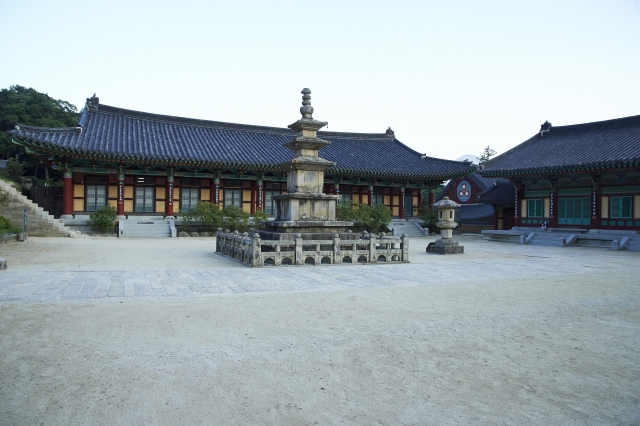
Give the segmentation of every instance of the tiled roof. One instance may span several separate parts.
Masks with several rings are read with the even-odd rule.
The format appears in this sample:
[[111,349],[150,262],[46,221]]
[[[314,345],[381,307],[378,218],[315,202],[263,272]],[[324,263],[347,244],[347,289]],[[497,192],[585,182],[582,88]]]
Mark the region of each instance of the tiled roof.
[[537,134],[523,143],[485,163],[484,168],[480,173],[485,176],[513,176],[560,172],[585,171],[634,166],[640,165],[640,115],[630,117],[598,122],[566,126],[552,127],[546,132]]
[[[464,178],[472,181],[480,187],[481,191],[483,191],[492,186],[496,182],[510,182],[506,179],[500,178],[487,178],[475,173],[465,175]],[[434,200],[434,202],[440,201],[456,183],[459,179],[456,180],[452,179],[447,184]]]
[[462,204],[461,207],[461,212],[460,221],[472,221],[476,220],[487,219],[493,216],[493,206],[485,204]]
[[515,200],[515,186],[510,182],[505,180],[495,181],[495,184],[477,195],[477,203],[496,205],[502,204],[507,205],[514,204]]
[[499,178],[495,178],[491,177],[491,178],[484,177],[478,174],[470,174],[466,176],[475,183],[481,188],[481,191],[483,191],[492,186],[493,186],[496,181],[501,182],[508,182],[508,179]]
[[[171,162],[215,164],[225,166],[239,166],[277,168],[278,164],[289,160],[293,153],[282,145],[292,140],[294,132],[287,128],[276,128],[191,119],[153,114],[100,105],[97,109],[86,107],[80,119],[81,132],[75,128],[38,128],[19,124],[16,130],[9,132],[16,139],[60,151],[134,161],[147,160],[159,162]],[[318,132],[318,137],[331,141],[331,145],[321,149],[320,156],[338,164],[327,172],[354,174],[444,179],[465,174],[472,169],[469,163],[425,157],[385,133],[373,134],[330,132]]]

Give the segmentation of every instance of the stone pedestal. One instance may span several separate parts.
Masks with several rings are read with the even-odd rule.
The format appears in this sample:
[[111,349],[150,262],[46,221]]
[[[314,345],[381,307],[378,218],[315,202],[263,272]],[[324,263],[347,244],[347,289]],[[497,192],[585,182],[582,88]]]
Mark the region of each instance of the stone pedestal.
[[457,254],[464,253],[464,247],[459,245],[457,241],[452,238],[453,234],[453,229],[458,225],[454,220],[454,210],[460,207],[460,205],[452,201],[448,197],[444,197],[443,200],[433,204],[434,208],[438,208],[438,216],[439,220],[436,224],[440,230],[441,234],[441,238],[434,243],[430,243],[425,250],[429,253],[442,254]]
[[457,254],[464,253],[464,247],[459,245],[457,241],[453,239],[440,239],[430,246],[428,252],[438,254]]

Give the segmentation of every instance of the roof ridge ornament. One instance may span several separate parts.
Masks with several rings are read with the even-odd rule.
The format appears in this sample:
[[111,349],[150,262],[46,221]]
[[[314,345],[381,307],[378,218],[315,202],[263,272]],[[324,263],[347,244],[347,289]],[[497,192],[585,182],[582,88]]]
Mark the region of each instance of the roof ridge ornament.
[[87,98],[86,101],[85,107],[91,110],[98,110],[99,100],[95,92],[91,98]]
[[542,138],[545,135],[543,134],[547,132],[552,128],[552,124],[547,120],[542,124],[540,130],[540,134]]
[[300,92],[303,94],[302,99],[303,99],[302,103],[302,107],[300,108],[300,112],[304,118],[313,119],[312,115],[314,111],[313,107],[311,105],[311,95],[310,97],[311,92],[309,88],[305,88]]
[[386,135],[389,137],[391,137],[395,138],[395,136],[394,132],[391,128],[390,125],[386,131]]

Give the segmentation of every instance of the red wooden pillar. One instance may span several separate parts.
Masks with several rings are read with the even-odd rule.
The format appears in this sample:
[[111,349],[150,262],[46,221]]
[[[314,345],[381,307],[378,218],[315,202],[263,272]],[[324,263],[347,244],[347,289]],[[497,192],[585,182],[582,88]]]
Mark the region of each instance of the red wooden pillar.
[[405,217],[405,213],[404,209],[405,201],[405,189],[406,188],[402,187],[400,189],[400,197],[399,216],[402,219],[406,218]]
[[553,187],[550,191],[550,203],[549,222],[547,226],[551,228],[553,228],[557,227],[556,208],[557,198],[556,193],[556,189],[557,188]]
[[255,214],[256,207],[257,203],[257,188],[256,181],[251,180],[253,181],[250,181],[251,187],[251,199],[250,210],[250,214]]
[[214,185],[213,189],[214,193],[212,197],[213,202],[219,207],[220,207],[219,198],[220,178],[216,178],[215,180],[214,178]]
[[165,204],[166,202],[165,208],[166,216],[174,217],[173,210],[173,193],[174,179],[173,174],[170,174],[167,179],[166,184],[166,199]]
[[71,171],[65,171],[63,179],[63,211],[62,218],[72,218],[73,210],[73,180]]
[[523,192],[516,186],[515,194],[514,211],[514,226],[520,226],[522,225],[521,218],[521,213],[519,213],[520,207],[521,207],[520,202]]
[[118,219],[125,219],[124,206],[124,173],[120,172],[118,175],[118,188],[117,211],[117,215]]
[[592,201],[591,199],[592,207],[592,214],[591,227],[596,229],[601,227],[601,199],[600,181],[599,177],[594,177],[594,185],[592,189]]
[[257,184],[257,208],[263,211],[264,211],[263,190],[263,181],[258,179]]
[[423,203],[422,194],[422,188],[419,188],[418,191],[418,215],[421,215],[422,213],[422,201]]

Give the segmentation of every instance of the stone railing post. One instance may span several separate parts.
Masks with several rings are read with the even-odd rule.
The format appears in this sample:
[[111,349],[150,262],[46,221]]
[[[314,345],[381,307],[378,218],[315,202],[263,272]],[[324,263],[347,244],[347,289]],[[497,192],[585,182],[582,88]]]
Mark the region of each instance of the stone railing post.
[[262,267],[263,265],[261,254],[261,239],[258,233],[253,234],[251,250],[252,248],[252,256],[251,263],[253,267]]
[[223,252],[223,245],[224,241],[222,232],[222,228],[217,228],[216,235],[216,252]]
[[340,250],[340,242],[339,233],[338,235],[337,233],[333,235],[333,256],[334,258],[333,263],[336,264],[341,264],[342,262],[342,258]]
[[[238,247],[239,245],[237,239],[238,241],[238,234],[239,234],[237,230],[236,229],[233,233],[232,238],[233,246],[232,257],[237,260],[238,260]],[[241,261],[241,256],[240,259]]]
[[278,241],[275,247],[275,266],[281,266],[282,264],[281,245]]
[[224,250],[226,255],[232,257],[233,246],[233,242],[232,235],[229,233],[225,233],[224,238],[225,243],[224,246]]
[[303,257],[302,254],[302,241],[303,241],[300,233],[295,234],[295,264],[298,265],[303,265],[304,263]]
[[404,261],[408,262],[409,260],[409,238],[408,236],[405,232],[402,236],[402,261]]
[[242,263],[251,264],[251,257],[253,253],[251,249],[252,240],[249,237],[248,231],[242,234],[241,257]]
[[369,262],[372,263],[376,263],[377,261],[376,248],[376,235],[372,233],[370,234],[369,235]]

